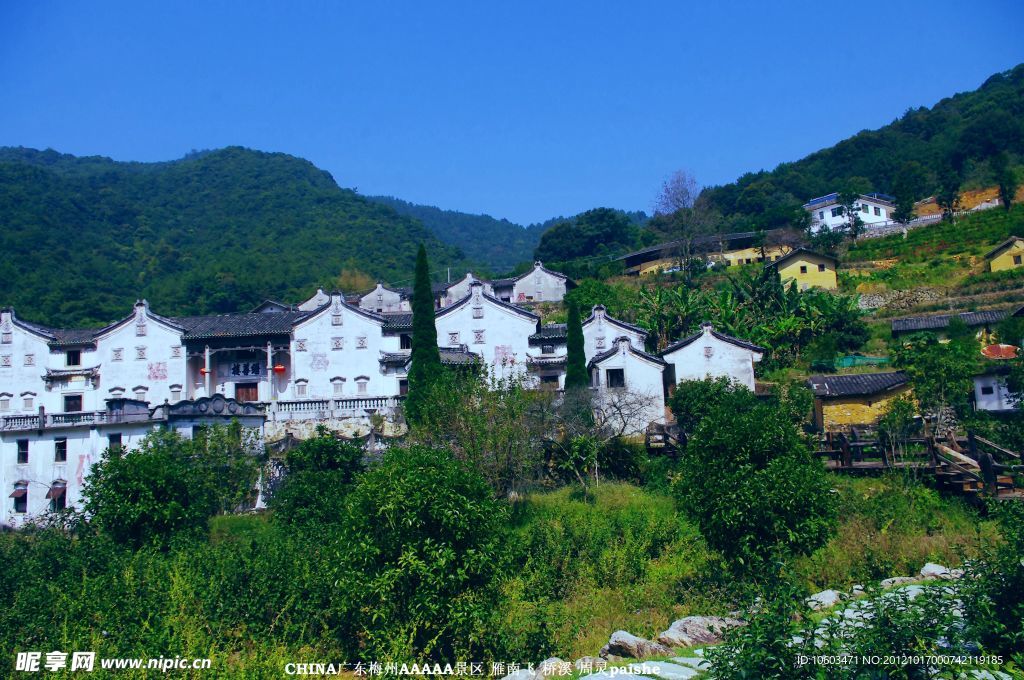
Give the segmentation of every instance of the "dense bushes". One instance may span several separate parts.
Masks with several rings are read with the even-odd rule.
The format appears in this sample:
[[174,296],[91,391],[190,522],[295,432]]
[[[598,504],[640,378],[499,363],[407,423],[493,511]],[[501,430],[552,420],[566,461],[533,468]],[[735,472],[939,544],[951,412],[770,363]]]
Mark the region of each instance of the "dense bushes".
[[739,564],[749,566],[779,554],[808,553],[826,542],[834,529],[836,506],[830,483],[819,460],[812,455],[809,444],[796,425],[803,417],[782,406],[760,400],[742,386],[708,381],[706,392],[714,397],[687,442],[675,488],[684,507],[695,518],[708,542]]

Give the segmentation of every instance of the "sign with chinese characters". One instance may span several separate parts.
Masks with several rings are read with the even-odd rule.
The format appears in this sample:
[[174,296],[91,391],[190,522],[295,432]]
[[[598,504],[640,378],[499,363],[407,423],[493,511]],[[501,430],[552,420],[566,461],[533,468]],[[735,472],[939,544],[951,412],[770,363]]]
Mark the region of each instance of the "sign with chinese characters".
[[222,374],[233,378],[256,377],[260,377],[264,375],[263,365],[259,362],[236,361],[228,364],[222,367]]

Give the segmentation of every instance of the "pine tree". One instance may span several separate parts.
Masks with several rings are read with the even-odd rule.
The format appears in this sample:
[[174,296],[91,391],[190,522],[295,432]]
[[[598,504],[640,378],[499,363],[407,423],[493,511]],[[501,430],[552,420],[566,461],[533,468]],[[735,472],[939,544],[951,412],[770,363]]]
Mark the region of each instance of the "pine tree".
[[435,322],[434,303],[425,248],[421,243],[417,255],[412,305],[413,318],[411,364],[408,377],[409,389],[405,404],[406,417],[412,422],[416,421],[427,404],[430,390],[443,369],[440,359]]
[[579,387],[585,388],[589,386],[590,381],[586,366],[582,325],[578,306],[575,302],[569,301],[568,306],[567,335],[567,365],[565,381],[565,389],[568,390]]

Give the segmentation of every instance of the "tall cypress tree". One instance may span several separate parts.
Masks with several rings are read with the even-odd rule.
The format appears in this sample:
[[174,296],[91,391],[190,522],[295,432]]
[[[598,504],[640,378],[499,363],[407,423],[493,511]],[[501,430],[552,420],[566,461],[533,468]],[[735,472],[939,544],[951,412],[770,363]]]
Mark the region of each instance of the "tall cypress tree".
[[436,331],[434,301],[431,286],[429,270],[425,248],[421,243],[417,255],[412,303],[412,336],[411,365],[408,377],[409,389],[405,404],[406,417],[414,423],[426,406],[430,388],[442,371]]
[[586,365],[582,324],[579,309],[575,302],[571,301],[568,304],[567,337],[567,364],[565,380],[565,387],[567,391],[574,388],[589,388],[590,380]]

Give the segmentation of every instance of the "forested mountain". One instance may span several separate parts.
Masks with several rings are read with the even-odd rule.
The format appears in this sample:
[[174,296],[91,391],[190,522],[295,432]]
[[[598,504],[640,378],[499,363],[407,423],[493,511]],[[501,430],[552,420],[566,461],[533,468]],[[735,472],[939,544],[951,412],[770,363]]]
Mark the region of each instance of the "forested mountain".
[[526,227],[503,219],[497,219],[487,215],[477,215],[412,203],[389,196],[369,196],[369,200],[389,206],[400,214],[418,219],[442,241],[463,251],[467,259],[497,273],[511,270],[518,264],[530,261],[543,233],[550,225],[551,221]]
[[268,296],[294,302],[321,286],[336,286],[342,272],[404,283],[413,270],[417,245],[425,242],[435,267],[463,264],[462,252],[440,241],[419,222],[338,186],[330,174],[297,157],[231,147],[161,163],[124,163],[101,157],[78,158],[58,152],[0,147],[0,305],[14,305],[26,318],[66,325],[106,322],[125,315],[136,298],[146,297],[161,314],[193,314],[246,310]]
[[990,162],[997,153],[1007,152],[1011,163],[1019,164],[1024,153],[1024,63],[1008,71],[994,75],[974,91],[957,94],[929,107],[912,108],[894,122],[875,131],[865,131],[795,162],[783,163],[773,170],[745,174],[733,183],[706,189],[702,196],[724,217],[722,230],[777,227],[802,214],[801,205],[810,198],[844,190],[892,192],[901,173],[912,183],[916,199],[935,194],[942,185],[958,182],[968,186],[994,183]]

